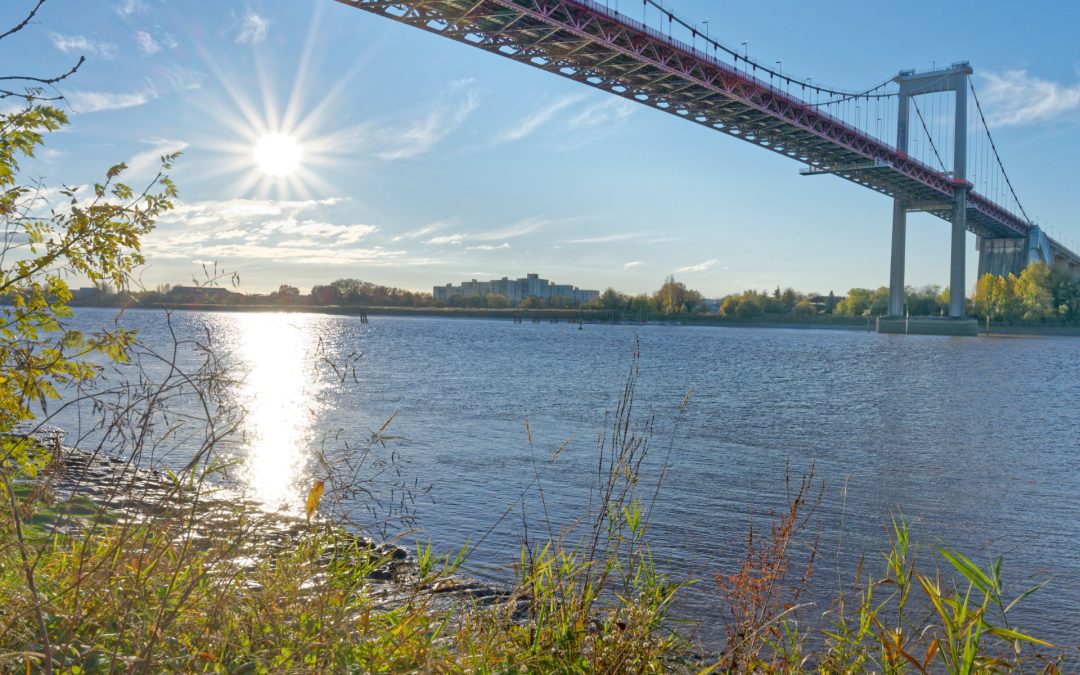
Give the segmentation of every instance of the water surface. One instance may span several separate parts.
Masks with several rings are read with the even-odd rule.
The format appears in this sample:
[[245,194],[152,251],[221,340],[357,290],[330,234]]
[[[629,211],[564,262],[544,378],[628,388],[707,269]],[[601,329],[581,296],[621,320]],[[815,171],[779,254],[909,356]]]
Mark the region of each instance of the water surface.
[[[311,481],[311,458],[318,452],[337,460],[357,454],[388,417],[396,415],[387,431],[402,438],[373,452],[385,460],[395,451],[403,482],[432,486],[430,496],[415,502],[420,534],[444,550],[483,540],[468,562],[471,574],[507,580],[527,523],[532,536],[575,520],[587,507],[596,472],[596,438],[609,422],[637,349],[641,352],[635,414],[657,422],[646,477],[655,479],[664,460],[670,464],[653,516],[651,541],[658,564],[678,578],[704,579],[683,600],[678,613],[701,620],[700,632],[711,642],[720,636],[720,614],[710,579],[717,572],[733,572],[743,554],[749,512],[759,524],[785,501],[785,466],[797,477],[811,466],[826,486],[816,522],[822,529],[817,575],[819,607],[864,554],[871,569],[879,571],[885,522],[902,513],[925,546],[943,543],[981,563],[1004,555],[1006,580],[1015,592],[1049,578],[1050,588],[1032,597],[1018,616],[1020,626],[1069,645],[1080,632],[1080,474],[1074,468],[1080,425],[1080,363],[1077,338],[1004,339],[890,336],[848,331],[662,326],[602,326],[436,318],[374,317],[366,325],[353,316],[176,312],[171,319],[176,336],[212,341],[241,380],[232,393],[247,409],[239,475],[260,500],[298,508]],[[172,343],[161,311],[130,311],[119,320],[164,350]],[[80,309],[76,321],[87,327],[113,322],[113,311]],[[679,405],[690,389],[689,403],[675,428]],[[537,475],[547,510],[537,500]],[[565,444],[557,460],[547,463],[553,452]]]

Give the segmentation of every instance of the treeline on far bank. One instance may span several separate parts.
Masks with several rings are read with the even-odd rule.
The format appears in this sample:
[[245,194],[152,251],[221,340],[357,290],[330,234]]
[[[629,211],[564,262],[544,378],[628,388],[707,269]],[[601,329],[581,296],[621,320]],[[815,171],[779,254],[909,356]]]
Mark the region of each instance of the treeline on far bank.
[[[355,279],[341,279],[325,285],[316,285],[306,295],[293,285],[282,284],[277,291],[266,294],[239,293],[219,286],[160,286],[153,290],[115,292],[105,286],[77,291],[72,304],[115,306],[181,306],[188,305],[322,307],[387,307],[493,309],[572,309],[616,311],[622,318],[647,320],[662,317],[714,316],[737,319],[784,318],[809,319],[820,316],[873,317],[887,314],[889,288],[851,288],[846,295],[807,293],[778,287],[769,291],[752,289],[715,299],[705,298],[700,292],[669,276],[656,292],[629,295],[609,287],[593,301],[575,304],[568,298],[525,298],[515,304],[501,295],[453,298],[447,303],[435,301],[430,293],[401,289]],[[1080,323],[1080,280],[1075,280],[1041,263],[1034,263],[1019,275],[997,276],[988,274],[978,280],[973,295],[966,300],[969,315],[1002,323]],[[905,288],[905,311],[912,316],[947,316],[949,311],[949,290],[936,285]]]

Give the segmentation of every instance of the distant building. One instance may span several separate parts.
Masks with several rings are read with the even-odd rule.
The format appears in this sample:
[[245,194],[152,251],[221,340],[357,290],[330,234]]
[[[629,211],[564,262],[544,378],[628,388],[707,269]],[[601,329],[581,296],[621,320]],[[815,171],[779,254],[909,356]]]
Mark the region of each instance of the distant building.
[[188,304],[226,304],[235,294],[227,289],[219,287],[195,287],[173,286],[168,293],[169,301]]
[[436,302],[451,303],[453,298],[464,297],[484,297],[490,294],[504,297],[513,306],[529,296],[547,301],[560,297],[569,299],[574,304],[587,302],[599,298],[599,290],[583,290],[571,285],[553,284],[547,280],[539,278],[538,274],[530,273],[525,278],[511,279],[507,278],[485,281],[470,280],[457,285],[449,284],[433,287],[433,297]]

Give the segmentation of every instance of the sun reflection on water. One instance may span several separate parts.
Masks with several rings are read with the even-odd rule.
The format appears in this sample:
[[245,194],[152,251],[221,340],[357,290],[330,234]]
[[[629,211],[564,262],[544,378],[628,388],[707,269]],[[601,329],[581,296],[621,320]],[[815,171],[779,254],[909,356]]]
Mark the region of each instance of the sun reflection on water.
[[315,418],[321,406],[317,397],[319,384],[315,366],[319,326],[317,317],[279,314],[242,314],[231,317],[236,333],[235,356],[244,375],[237,393],[245,410],[244,433],[246,456],[242,458],[240,475],[251,496],[269,507],[295,511],[302,507],[302,481],[307,468]]

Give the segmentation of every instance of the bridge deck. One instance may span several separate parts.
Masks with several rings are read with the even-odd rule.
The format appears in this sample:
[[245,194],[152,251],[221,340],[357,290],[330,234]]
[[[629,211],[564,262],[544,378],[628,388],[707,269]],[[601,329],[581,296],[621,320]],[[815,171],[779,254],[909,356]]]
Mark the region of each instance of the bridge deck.
[[341,2],[574,80],[728,134],[806,164],[808,173],[832,173],[883,194],[927,205],[922,209],[949,221],[952,200],[957,187],[969,186],[967,224],[973,233],[988,238],[1026,237],[1030,226],[1025,220],[970,189],[969,185],[931,167],[828,114],[816,106],[590,0],[336,0]]

